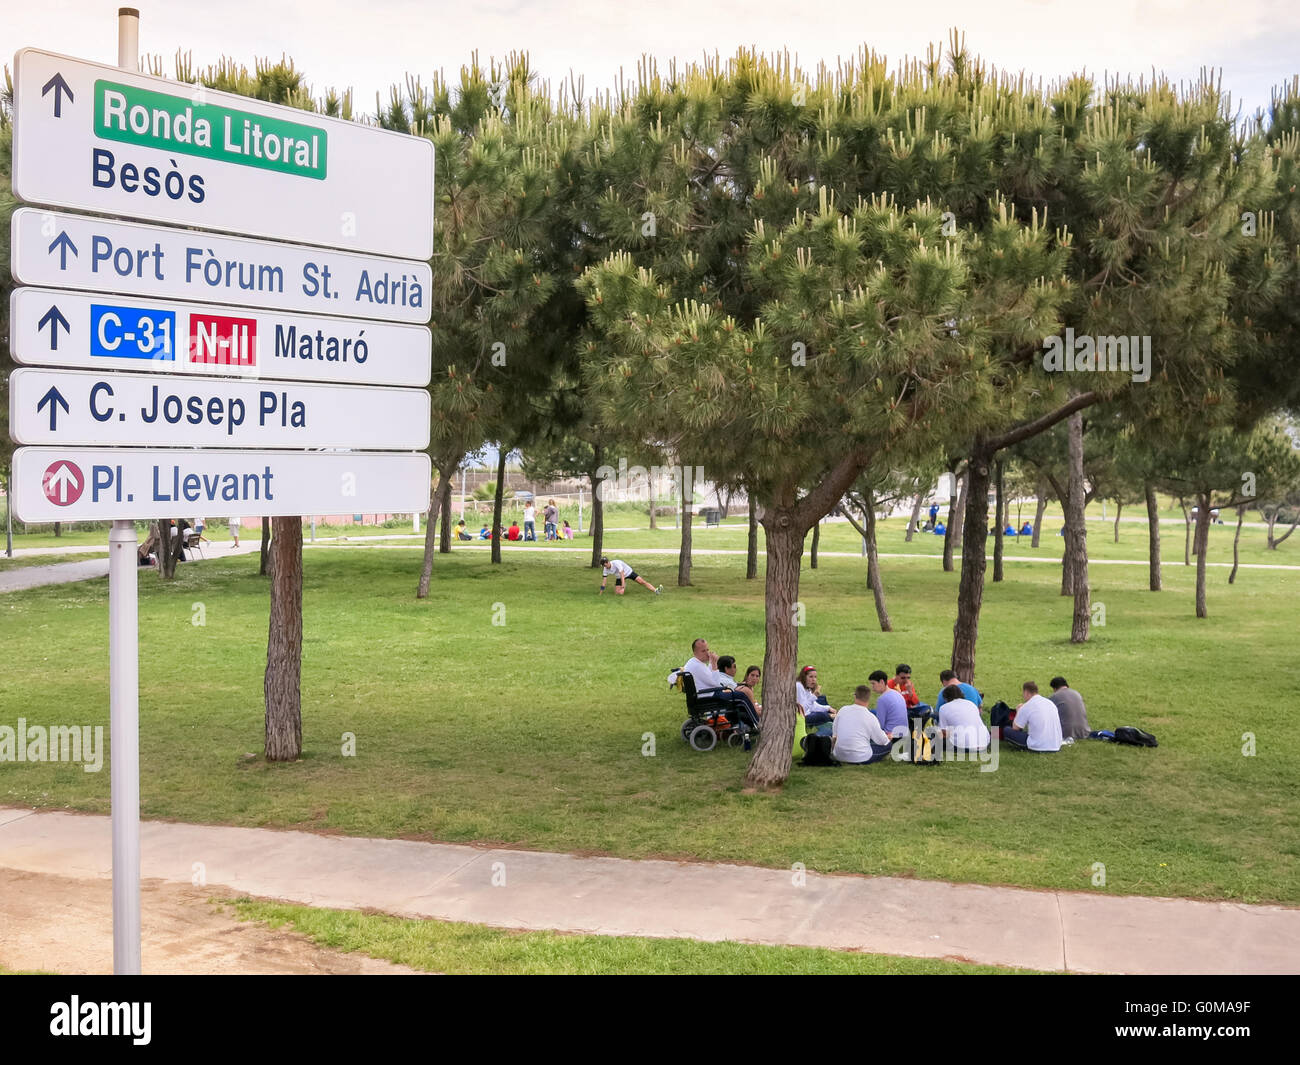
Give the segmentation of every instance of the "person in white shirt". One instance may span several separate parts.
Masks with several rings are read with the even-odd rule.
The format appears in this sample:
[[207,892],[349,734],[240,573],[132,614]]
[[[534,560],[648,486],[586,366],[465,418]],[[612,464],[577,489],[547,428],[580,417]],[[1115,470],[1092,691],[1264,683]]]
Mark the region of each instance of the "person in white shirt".
[[942,690],[943,703],[940,707],[938,722],[946,744],[957,750],[969,752],[986,750],[990,741],[990,734],[981,717],[979,707],[969,699],[965,698],[959,685],[953,682]]
[[1036,682],[1030,681],[1024,684],[1022,689],[1025,700],[1016,710],[1014,727],[1003,727],[1001,739],[1015,747],[1040,752],[1058,752],[1062,745],[1062,733],[1059,713],[1054,703],[1039,694]]
[[692,655],[681,669],[692,676],[697,695],[710,690],[734,686],[734,681],[728,684],[728,679],[717,669],[718,656],[710,651],[706,639],[700,638],[692,642]]
[[524,518],[524,534],[523,539],[526,541],[536,541],[535,528],[535,506],[531,500],[525,503],[523,518]]
[[[693,680],[697,697],[703,695],[709,699],[727,703],[729,715],[733,710],[740,720],[754,728],[758,726],[756,708],[748,695],[736,690],[734,657],[725,656],[721,659],[714,653],[710,651],[706,639],[700,638],[692,642],[692,655],[683,666],[682,671],[690,674]],[[730,673],[718,667],[725,662],[730,662]]]
[[870,709],[871,687],[860,684],[855,690],[855,702],[840,708],[834,717],[832,729],[832,758],[846,764],[868,764],[882,760],[892,749],[892,739],[882,729],[876,716]]
[[602,577],[599,593],[603,594],[608,577],[613,576],[615,580],[615,593],[619,595],[624,594],[627,582],[633,581],[647,588],[657,595],[661,593],[662,586],[657,587],[651,584],[638,575],[629,565],[621,560],[611,560],[606,557],[601,557]]
[[815,667],[805,665],[801,670],[796,680],[796,695],[799,713],[804,717],[806,726],[816,726],[823,725],[831,721],[835,715],[835,711],[830,708],[817,682],[817,672]]

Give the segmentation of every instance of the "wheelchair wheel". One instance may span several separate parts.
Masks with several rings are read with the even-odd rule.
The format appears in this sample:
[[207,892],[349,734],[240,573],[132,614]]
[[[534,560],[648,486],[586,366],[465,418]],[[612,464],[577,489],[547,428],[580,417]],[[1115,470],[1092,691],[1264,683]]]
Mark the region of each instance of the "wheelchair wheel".
[[681,733],[682,739],[686,742],[690,743],[690,735],[694,728],[697,727],[697,723],[692,719],[689,719],[682,724]]
[[705,752],[713,749],[718,741],[717,733],[708,725],[698,725],[690,732],[689,741],[692,748],[698,751]]
[[799,743],[800,749],[805,752],[807,751],[807,735],[801,737]]
[[737,731],[734,731],[727,736],[727,745],[732,748],[738,748],[743,747],[746,736]]

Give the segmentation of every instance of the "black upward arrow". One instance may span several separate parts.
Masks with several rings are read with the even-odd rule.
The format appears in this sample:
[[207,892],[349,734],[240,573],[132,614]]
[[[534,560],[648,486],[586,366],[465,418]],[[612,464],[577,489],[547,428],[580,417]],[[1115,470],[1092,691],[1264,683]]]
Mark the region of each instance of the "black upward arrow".
[[66,93],[69,102],[73,102],[75,98],[71,89],[60,73],[56,72],[48,82],[42,87],[42,96],[47,95],[52,88],[54,92],[54,117],[61,118],[62,93]]
[[75,245],[65,232],[61,231],[47,249],[47,254],[58,248],[60,252],[60,269],[65,271],[67,255],[70,250],[74,257],[78,257],[78,250]]
[[67,402],[53,385],[38,403],[38,413],[48,404],[50,408],[49,414],[50,428],[52,432],[56,430],[57,409],[60,405],[65,413],[69,413],[70,409]]
[[57,307],[52,305],[43,317],[38,321],[38,332],[48,324],[50,328],[50,350],[57,350],[58,330],[60,323],[70,333],[70,324]]

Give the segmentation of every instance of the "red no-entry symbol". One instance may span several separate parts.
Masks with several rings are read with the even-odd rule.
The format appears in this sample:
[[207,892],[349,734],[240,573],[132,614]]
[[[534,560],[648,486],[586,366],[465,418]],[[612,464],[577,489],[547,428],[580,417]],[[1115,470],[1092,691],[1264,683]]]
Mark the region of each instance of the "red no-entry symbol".
[[51,464],[44,473],[42,483],[44,494],[49,501],[57,506],[67,506],[76,503],[83,493],[85,482],[84,475],[77,465],[69,461],[60,460]]

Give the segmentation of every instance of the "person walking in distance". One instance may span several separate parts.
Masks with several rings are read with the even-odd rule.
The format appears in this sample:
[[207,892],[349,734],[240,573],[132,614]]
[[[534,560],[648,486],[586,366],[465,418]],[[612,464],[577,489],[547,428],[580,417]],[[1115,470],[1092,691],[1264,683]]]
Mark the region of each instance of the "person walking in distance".
[[233,542],[233,547],[238,548],[239,544],[240,517],[231,517],[229,520],[229,528]]

